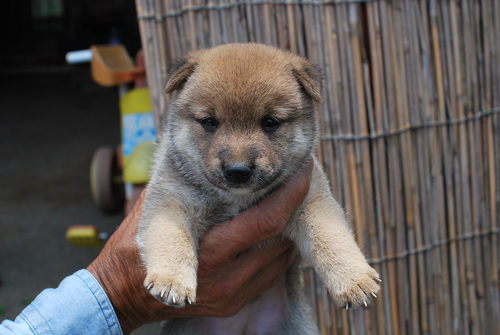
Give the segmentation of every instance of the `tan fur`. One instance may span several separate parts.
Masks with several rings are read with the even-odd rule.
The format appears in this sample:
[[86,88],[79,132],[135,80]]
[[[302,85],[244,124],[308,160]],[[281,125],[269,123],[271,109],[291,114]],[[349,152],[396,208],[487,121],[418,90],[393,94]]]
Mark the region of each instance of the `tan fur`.
[[[318,167],[318,161],[315,165],[312,178],[312,184],[308,195],[301,207],[301,211],[294,216],[294,220],[288,225],[284,233],[292,239],[299,245],[308,244],[309,248],[301,250],[302,254],[315,268],[337,305],[344,306],[348,302],[355,306],[362,306],[372,292],[377,293],[379,289],[378,284],[372,279],[378,277],[377,272],[369,266],[353,238],[349,227],[339,206],[331,196],[330,192],[326,186],[327,182],[323,172]],[[301,224],[309,221],[309,225]]]
[[[149,265],[146,279],[144,279],[148,283],[154,282],[169,283],[162,286],[157,285],[150,290],[151,294],[159,296],[163,296],[170,293],[172,300],[180,301],[189,297],[193,303],[196,301],[196,270],[198,265],[195,247],[191,236],[187,230],[184,218],[176,214],[180,212],[179,208],[171,207],[164,213],[169,216],[166,224],[164,215],[157,215],[150,222],[150,224],[143,234],[143,238],[147,243],[155,246],[154,253],[144,253],[144,261]],[[168,231],[164,228],[167,223],[169,227]]]
[[[158,151],[151,181],[148,187],[138,240],[147,272],[145,285],[155,297],[167,304],[180,307],[195,301],[197,261],[196,254],[199,240],[210,226],[231,218],[269,194],[305,166],[313,154],[317,141],[317,119],[312,107],[312,100],[321,102],[322,80],[320,72],[307,60],[271,47],[254,44],[231,44],[190,54],[174,66],[166,85],[165,92],[177,91],[169,112],[169,117]],[[336,303],[343,307],[348,303],[355,307],[365,304],[380,289],[374,279],[379,275],[370,267],[356,244],[342,210],[331,194],[324,174],[316,161],[312,176],[309,193],[282,234],[295,242],[302,256],[314,266]],[[259,328],[258,334],[318,334],[300,287],[301,278],[296,264],[288,272],[285,282],[286,309],[280,326],[268,330],[264,327]],[[171,321],[167,327],[170,334],[197,334],[199,330],[211,324],[212,334],[222,334],[206,319]],[[250,173],[238,180],[233,179],[234,166],[246,168]],[[227,322],[239,322],[242,314],[254,309],[249,307]],[[253,304],[266,304],[259,300]]]

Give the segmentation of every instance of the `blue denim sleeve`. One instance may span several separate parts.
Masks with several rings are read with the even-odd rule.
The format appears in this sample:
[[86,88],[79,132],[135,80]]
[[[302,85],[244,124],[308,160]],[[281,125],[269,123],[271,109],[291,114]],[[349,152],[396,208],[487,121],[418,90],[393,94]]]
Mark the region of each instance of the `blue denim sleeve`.
[[15,334],[62,334],[83,335],[98,334],[123,335],[119,322],[112,305],[102,287],[88,270],[80,270],[63,280],[57,289],[47,289],[40,293],[34,301],[22,311],[15,321],[5,320],[0,326],[0,335]]

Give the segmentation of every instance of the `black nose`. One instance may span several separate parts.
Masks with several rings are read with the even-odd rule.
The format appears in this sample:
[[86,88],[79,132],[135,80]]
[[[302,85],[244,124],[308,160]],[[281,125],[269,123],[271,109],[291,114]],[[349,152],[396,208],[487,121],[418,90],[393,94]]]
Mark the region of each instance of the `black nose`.
[[224,171],[224,175],[227,180],[231,182],[239,184],[247,182],[250,178],[252,176],[253,170],[249,167],[245,165],[227,165]]

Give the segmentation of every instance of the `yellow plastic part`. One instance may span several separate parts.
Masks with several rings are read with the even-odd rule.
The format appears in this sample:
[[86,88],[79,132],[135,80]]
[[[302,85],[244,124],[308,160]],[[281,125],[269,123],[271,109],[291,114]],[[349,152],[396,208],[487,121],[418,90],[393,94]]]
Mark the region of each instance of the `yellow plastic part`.
[[133,184],[144,184],[149,181],[151,168],[153,163],[153,159],[156,146],[154,142],[147,141],[141,143],[136,146],[132,153],[125,162],[123,178],[125,182],[129,182]]
[[67,230],[66,235],[66,239],[72,244],[76,246],[83,247],[101,247],[103,242],[99,239],[98,235],[98,231],[96,227],[89,225],[79,225],[77,226],[72,226]]
[[145,69],[141,67],[135,67],[133,60],[131,59],[123,45],[98,45],[90,47],[92,51],[91,70],[92,76],[95,82],[103,86],[114,86],[127,83],[136,79],[145,78]]
[[121,115],[124,115],[133,113],[150,112],[152,111],[152,107],[148,88],[139,88],[128,91],[120,100],[120,111]]
[[[152,164],[152,160],[154,153],[155,146],[154,142],[146,141],[136,145],[130,153],[124,153],[122,160],[123,160],[123,178],[125,182],[136,184],[146,184],[149,180],[149,175]],[[148,88],[139,88],[131,90],[120,99],[120,110],[122,121],[128,115],[146,113],[152,113],[152,107]],[[126,135],[122,134],[122,139],[124,139]]]

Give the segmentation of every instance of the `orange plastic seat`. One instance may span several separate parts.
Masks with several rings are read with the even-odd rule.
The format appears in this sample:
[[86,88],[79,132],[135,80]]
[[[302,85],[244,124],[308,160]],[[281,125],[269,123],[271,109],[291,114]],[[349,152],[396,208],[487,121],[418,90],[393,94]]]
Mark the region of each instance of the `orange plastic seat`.
[[93,53],[91,64],[91,73],[94,81],[103,86],[114,86],[130,82],[136,79],[141,79],[145,77],[145,68],[136,66],[123,45],[103,45],[101,46],[92,46],[91,49]]

